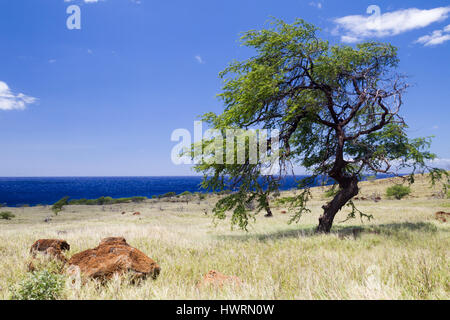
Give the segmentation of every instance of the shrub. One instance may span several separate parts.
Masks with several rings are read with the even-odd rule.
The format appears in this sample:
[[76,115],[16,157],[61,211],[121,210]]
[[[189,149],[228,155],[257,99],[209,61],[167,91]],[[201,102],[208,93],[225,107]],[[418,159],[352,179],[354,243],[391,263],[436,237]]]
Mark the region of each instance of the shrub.
[[206,199],[206,195],[202,193],[198,193],[199,200],[203,200]]
[[386,195],[389,197],[393,197],[399,200],[403,198],[411,193],[411,191],[410,187],[405,186],[401,185],[396,185],[389,187],[386,191]]
[[11,299],[16,300],[56,300],[61,296],[64,286],[64,280],[63,276],[52,273],[46,270],[30,273],[19,283],[10,289],[11,293]]
[[278,206],[283,206],[291,203],[295,201],[295,197],[283,197],[275,200],[275,205]]
[[157,197],[161,198],[168,198],[176,196],[176,193],[174,192],[168,192],[164,194]]
[[330,198],[335,196],[339,191],[339,189],[334,187],[331,188],[324,193],[324,195],[326,198]]
[[0,219],[9,220],[10,220],[16,216],[10,212],[1,212],[0,215]]
[[148,198],[144,197],[141,197],[137,196],[135,197],[125,198],[121,198],[115,199],[111,197],[102,197],[95,199],[78,199],[70,200],[67,204],[74,205],[109,205],[113,204],[130,203],[132,202],[137,203],[145,201]]
[[55,215],[59,215],[57,214],[62,211],[64,206],[69,204],[68,199],[70,198],[67,196],[58,201],[53,205],[51,209],[54,213]]

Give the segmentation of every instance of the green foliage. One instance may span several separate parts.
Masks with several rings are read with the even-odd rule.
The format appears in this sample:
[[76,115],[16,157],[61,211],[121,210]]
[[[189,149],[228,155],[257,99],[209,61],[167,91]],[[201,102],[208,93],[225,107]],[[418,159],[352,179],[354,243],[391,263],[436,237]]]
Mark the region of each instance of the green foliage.
[[403,198],[411,193],[411,188],[407,186],[399,185],[393,185],[395,186],[388,187],[386,191],[386,195],[389,197],[393,197],[399,200]]
[[[409,139],[407,135],[408,128],[399,112],[408,85],[396,70],[398,65],[397,48],[388,43],[370,42],[357,44],[353,47],[346,45],[330,45],[328,41],[319,38],[316,27],[298,18],[292,25],[276,19],[267,29],[246,31],[241,39],[243,45],[249,47],[255,54],[248,59],[231,63],[220,75],[224,84],[219,97],[225,106],[222,114],[208,113],[202,117],[219,135],[194,144],[187,153],[200,162],[194,168],[205,176],[201,187],[211,191],[228,189],[237,191],[219,200],[213,212],[216,218],[225,219],[226,212],[232,213],[231,222],[244,229],[255,215],[247,210],[247,204],[254,200],[260,204],[259,209],[264,209],[269,205],[267,201],[269,195],[278,192],[281,178],[292,172],[292,166],[302,166],[312,173],[312,179],[323,176],[332,178],[341,189],[355,187],[348,181],[358,181],[364,174],[393,173],[391,164],[396,163],[396,170],[410,170],[412,180],[415,173],[429,171],[433,179],[441,177],[444,171],[428,167],[427,163],[437,157],[428,151],[431,138]],[[241,145],[247,150],[243,163],[231,163],[224,161],[208,161],[216,157],[216,147],[229,146],[224,131],[232,129],[278,130],[280,141],[278,160],[260,156],[255,163],[250,160],[248,155],[250,136]],[[309,198],[307,190],[290,202],[297,207],[295,221],[302,213],[307,212],[306,204]],[[275,161],[280,165],[280,171],[273,175],[261,175],[263,171]],[[299,182],[298,189],[309,189],[313,184],[313,180],[306,178]],[[226,161],[228,155],[236,159],[237,147],[235,143],[233,149],[220,153]],[[341,209],[348,201],[344,196],[337,206]],[[205,154],[202,160],[194,155]]]
[[125,203],[129,203],[133,202],[137,203],[145,201],[148,198],[144,197],[139,197],[119,198],[115,199],[110,197],[101,197],[97,199],[77,199],[71,200],[67,203],[70,205],[108,205]]
[[66,197],[64,197],[55,203],[51,208],[51,209],[55,215],[58,215],[63,209],[63,207],[69,204],[68,202],[69,198],[67,195]]
[[12,300],[56,300],[61,296],[64,286],[64,278],[60,275],[52,273],[46,270],[29,273],[21,282],[10,288]]
[[206,194],[199,192],[197,192],[195,193],[194,194],[199,197],[197,198],[201,201],[205,199],[206,199]]
[[158,198],[168,198],[175,197],[176,195],[176,193],[174,192],[168,192],[162,195],[159,195]]
[[188,191],[185,191],[179,195],[184,196],[192,195],[192,193]]
[[339,189],[334,186],[333,187],[327,190],[324,194],[325,197],[327,198],[331,198],[335,196],[339,191]]
[[16,216],[10,212],[6,211],[0,213],[0,219],[6,220],[10,220]]
[[289,197],[285,197],[279,198],[275,200],[275,205],[280,206],[281,206],[292,203],[294,200],[295,202],[295,197],[293,196]]

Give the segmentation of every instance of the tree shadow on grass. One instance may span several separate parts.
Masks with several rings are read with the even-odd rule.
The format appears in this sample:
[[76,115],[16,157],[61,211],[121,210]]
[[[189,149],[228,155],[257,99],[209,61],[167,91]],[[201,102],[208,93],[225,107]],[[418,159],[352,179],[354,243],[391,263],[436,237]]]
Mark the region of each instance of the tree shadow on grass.
[[[396,236],[404,234],[408,232],[433,233],[437,233],[437,228],[434,224],[427,222],[417,222],[415,223],[406,222],[402,223],[396,223],[375,225],[359,226],[340,226],[338,225],[333,227],[330,235],[337,236],[341,239],[358,239],[364,234],[373,234],[385,236]],[[282,239],[293,238],[300,238],[320,236],[321,235],[316,233],[316,226],[304,226],[297,229],[281,230],[276,232],[268,233],[257,233],[222,235],[217,235],[216,238],[223,240],[235,240],[239,241],[254,240],[262,241]]]

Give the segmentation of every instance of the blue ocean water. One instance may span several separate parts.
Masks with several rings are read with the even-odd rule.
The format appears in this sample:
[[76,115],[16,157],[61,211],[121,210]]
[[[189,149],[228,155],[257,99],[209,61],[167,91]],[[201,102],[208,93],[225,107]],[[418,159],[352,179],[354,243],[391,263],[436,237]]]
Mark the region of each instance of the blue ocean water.
[[[108,196],[113,198],[117,198],[139,196],[144,196],[150,198],[154,195],[160,195],[169,192],[181,193],[185,191],[196,192],[205,192],[200,186],[203,177],[197,176],[187,176],[179,177],[172,176],[168,177],[45,177],[21,178],[0,177],[0,204],[13,207],[13,206],[45,204],[51,204],[68,195],[71,199],[96,199],[103,196]],[[282,183],[281,190],[288,190],[297,187],[297,181],[306,176],[287,176]],[[376,178],[384,178],[388,175],[381,175]]]
[[[200,192],[205,191],[200,188],[202,177],[197,176],[185,177],[172,177],[60,177],[4,178],[0,177],[0,204],[8,206],[20,206],[26,204],[33,206],[39,204],[52,204],[63,197],[68,196],[72,199],[95,199],[104,196],[109,196],[113,198],[117,198],[137,196],[143,196],[150,197],[154,195],[160,195],[169,192],[181,193],[185,191],[196,192]],[[293,177],[287,177],[284,182],[282,188],[284,190],[294,188],[296,184]]]

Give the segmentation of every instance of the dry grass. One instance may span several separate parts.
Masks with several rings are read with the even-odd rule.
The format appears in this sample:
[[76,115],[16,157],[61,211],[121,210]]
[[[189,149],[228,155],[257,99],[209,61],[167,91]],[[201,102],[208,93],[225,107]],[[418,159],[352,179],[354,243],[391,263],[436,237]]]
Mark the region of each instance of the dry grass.
[[[157,280],[149,280],[139,285],[132,285],[120,278],[115,278],[104,287],[92,282],[80,287],[67,285],[63,298],[70,299],[450,299],[449,244],[450,227],[434,219],[435,211],[448,211],[450,200],[434,198],[435,190],[429,189],[423,178],[413,187],[411,196],[403,200],[389,200],[384,197],[385,188],[392,184],[391,180],[363,182],[360,196],[368,198],[375,194],[382,195],[382,201],[355,201],[363,212],[374,215],[374,221],[361,223],[358,218],[341,224],[348,212],[342,211],[336,218],[333,233],[329,235],[315,235],[313,231],[325,200],[323,195],[324,187],[313,190],[314,197],[310,205],[313,213],[302,218],[299,224],[288,225],[289,215],[279,213],[286,208],[274,208],[275,217],[271,219],[260,217],[248,232],[230,230],[229,220],[222,222],[215,228],[210,217],[203,212],[211,209],[216,196],[211,196],[200,203],[194,200],[191,204],[150,201],[140,204],[127,204],[108,206],[70,206],[48,223],[44,222],[45,217],[52,216],[50,208],[7,208],[17,216],[11,221],[0,221],[0,299],[10,298],[9,286],[17,282],[25,274],[29,247],[38,238],[64,238],[72,245],[69,255],[97,245],[101,238],[109,236],[124,236],[131,245],[137,247],[161,264],[162,272]],[[241,287],[225,287],[221,289],[197,289],[195,283],[211,269],[239,277],[243,283]],[[140,211],[142,216],[131,216],[134,211]]]

